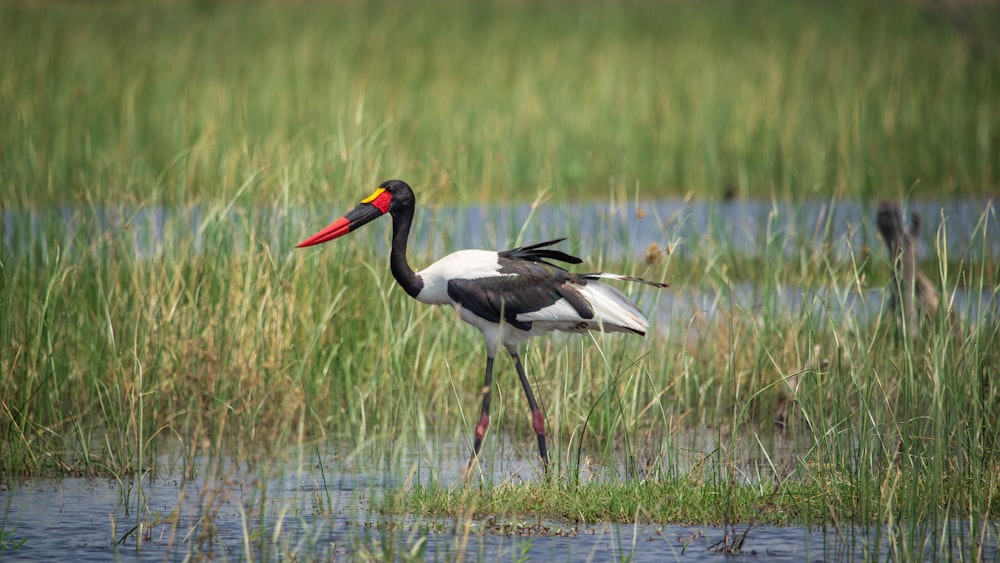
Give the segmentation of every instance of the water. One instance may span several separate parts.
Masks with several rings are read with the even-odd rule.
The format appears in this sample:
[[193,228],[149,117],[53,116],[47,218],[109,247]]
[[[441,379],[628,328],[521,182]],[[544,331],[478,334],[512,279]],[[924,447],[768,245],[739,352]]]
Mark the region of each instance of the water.
[[[716,202],[663,200],[622,204],[573,204],[546,206],[510,205],[453,207],[441,206],[418,209],[411,244],[421,255],[436,256],[460,248],[509,248],[515,245],[568,236],[566,246],[586,257],[642,258],[651,243],[685,256],[700,251],[707,240],[737,255],[753,256],[780,251],[789,254],[802,247],[821,248],[837,261],[856,257],[865,248],[884,253],[875,225],[875,210],[872,205],[846,201],[810,201],[798,203],[755,201]],[[63,252],[86,252],[90,242],[121,231],[129,232],[139,257],[157,256],[170,242],[183,239],[201,252],[209,239],[228,238],[236,252],[253,244],[267,243],[276,255],[292,251],[294,245],[352,207],[348,204],[323,212],[298,208],[189,208],[104,206],[96,209],[65,207],[24,210],[3,209],[1,233],[5,249],[24,254],[40,244],[44,250],[60,247]],[[993,200],[968,199],[937,202],[912,202],[904,212],[922,217],[917,252],[920,259],[943,253],[953,259],[1000,258],[1000,230]],[[383,240],[387,225],[382,229],[370,228],[351,235],[355,240]]]
[[[4,510],[0,528],[0,557],[5,561],[51,561],[71,557],[76,561],[177,561],[195,558],[274,560],[400,559],[414,553],[426,560],[507,561],[530,560],[563,561],[834,561],[899,559],[903,553],[893,550],[892,535],[912,533],[906,526],[838,529],[813,527],[639,525],[615,524],[580,525],[564,522],[479,518],[468,521],[414,517],[390,518],[373,511],[372,503],[386,487],[400,485],[394,478],[347,467],[332,459],[324,459],[321,464],[314,461],[278,463],[253,471],[235,466],[196,462],[195,476],[185,480],[180,474],[143,479],[141,494],[134,483],[82,478],[42,479],[9,483],[0,492],[0,505]],[[998,559],[996,522],[973,530],[965,523],[955,521],[923,534],[911,556],[947,558],[975,555],[985,560]],[[443,462],[442,474],[457,474],[464,461]],[[732,555],[724,551],[745,533],[741,551]],[[141,543],[136,532],[137,514],[141,514],[146,528]]]

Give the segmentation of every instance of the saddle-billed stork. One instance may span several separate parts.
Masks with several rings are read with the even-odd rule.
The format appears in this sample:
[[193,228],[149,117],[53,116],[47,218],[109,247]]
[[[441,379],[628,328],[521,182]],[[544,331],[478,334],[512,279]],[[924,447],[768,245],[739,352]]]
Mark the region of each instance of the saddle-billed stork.
[[551,331],[586,332],[592,330],[622,332],[645,335],[649,323],[632,301],[616,289],[596,280],[603,279],[638,282],[661,288],[668,284],[610,273],[574,274],[546,260],[578,264],[582,259],[548,248],[565,239],[557,239],[504,251],[462,250],[449,254],[417,273],[407,263],[406,248],[416,205],[415,195],[408,184],[400,180],[389,180],[381,184],[353,210],[296,246],[300,248],[323,243],[340,237],[387,213],[392,216],[391,272],[398,283],[410,296],[425,304],[455,306],[462,320],[477,328],[484,335],[487,353],[480,419],[475,428],[474,450],[469,469],[477,459],[488,426],[494,358],[501,344],[511,355],[530,408],[543,467],[547,470],[548,462],[543,415],[535,398],[518,353],[519,345],[530,338]]

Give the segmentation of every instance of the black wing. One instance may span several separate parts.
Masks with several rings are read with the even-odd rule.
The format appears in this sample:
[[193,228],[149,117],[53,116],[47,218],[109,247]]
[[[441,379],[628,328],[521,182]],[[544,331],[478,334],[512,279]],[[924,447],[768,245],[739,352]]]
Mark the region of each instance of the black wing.
[[502,319],[519,330],[531,330],[531,322],[518,320],[517,315],[541,310],[564,298],[584,320],[593,318],[593,309],[574,286],[587,284],[585,279],[546,262],[542,258],[566,261],[580,260],[557,251],[537,249],[559,241],[552,241],[547,243],[501,252],[498,261],[502,267],[497,276],[471,279],[454,279],[448,282],[448,294],[455,301],[471,312],[491,322],[498,323]]

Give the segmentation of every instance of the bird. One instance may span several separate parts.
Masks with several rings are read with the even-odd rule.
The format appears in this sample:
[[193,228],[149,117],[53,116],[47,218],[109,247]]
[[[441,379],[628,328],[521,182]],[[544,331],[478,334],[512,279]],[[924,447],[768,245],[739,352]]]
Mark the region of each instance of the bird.
[[413,189],[405,181],[394,179],[383,182],[352,210],[298,244],[296,248],[310,247],[339,238],[388,213],[392,220],[390,268],[395,280],[409,296],[424,304],[454,307],[462,320],[479,330],[485,340],[486,360],[480,416],[474,430],[473,451],[468,470],[477,462],[484,437],[489,425],[494,358],[502,346],[511,356],[530,410],[543,470],[547,473],[549,462],[546,441],[544,416],[534,395],[519,354],[520,345],[533,337],[553,331],[584,333],[591,331],[620,332],[645,336],[649,326],[648,320],[631,300],[617,289],[598,280],[636,282],[663,289],[669,284],[613,273],[572,273],[552,263],[581,264],[581,259],[550,247],[566,240],[561,238],[501,251],[471,249],[454,251],[419,271],[412,270],[406,255],[409,235],[416,208],[416,199]]

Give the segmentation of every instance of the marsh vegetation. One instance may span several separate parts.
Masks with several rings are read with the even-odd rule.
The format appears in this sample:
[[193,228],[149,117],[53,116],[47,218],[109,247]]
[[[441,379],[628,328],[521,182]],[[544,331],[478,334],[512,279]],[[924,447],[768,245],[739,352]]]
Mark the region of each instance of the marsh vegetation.
[[[917,3],[733,2],[705,6],[700,2],[568,4],[348,2],[249,6],[233,3],[94,4],[18,2],[0,4],[0,200],[4,209],[0,258],[0,470],[6,482],[42,476],[99,476],[137,483],[158,472],[164,455],[181,459],[181,475],[196,480],[198,460],[224,458],[255,468],[295,447],[395,477],[371,509],[378,514],[441,517],[460,523],[485,518],[581,522],[886,525],[895,556],[917,553],[958,519],[995,537],[1000,501],[1000,335],[996,319],[1000,245],[995,204],[1000,166],[1000,64],[990,30],[1000,26],[996,5],[970,2],[964,27]],[[410,256],[416,265],[469,245],[449,227],[471,212],[481,226],[483,247],[501,248],[568,234],[570,253],[586,247],[586,271],[606,269],[670,281],[672,293],[633,292],[655,323],[646,340],[601,336],[539,339],[523,355],[550,426],[553,474],[545,479],[536,467],[489,465],[470,489],[449,480],[451,463],[467,455],[481,384],[481,338],[444,310],[422,307],[395,287],[387,266],[386,234],[377,230],[306,253],[291,246],[387,178],[400,176],[416,187],[423,231]],[[880,199],[938,201],[941,214],[925,218],[916,267],[941,295],[940,313],[921,318],[918,338],[901,338],[896,314],[879,304],[893,277],[875,226],[875,205]],[[533,433],[514,380],[501,377],[486,456],[530,459]],[[750,238],[751,254],[725,235],[726,213],[703,220],[686,206],[701,202],[716,211],[750,201],[772,209]],[[857,223],[839,224],[832,212],[799,229],[784,221],[806,202],[858,202],[869,211]],[[538,218],[582,202],[609,208],[601,227]],[[675,323],[668,311],[686,300],[709,304]],[[854,302],[876,302],[874,315],[828,314]],[[680,204],[677,216],[649,212],[667,198]]]

